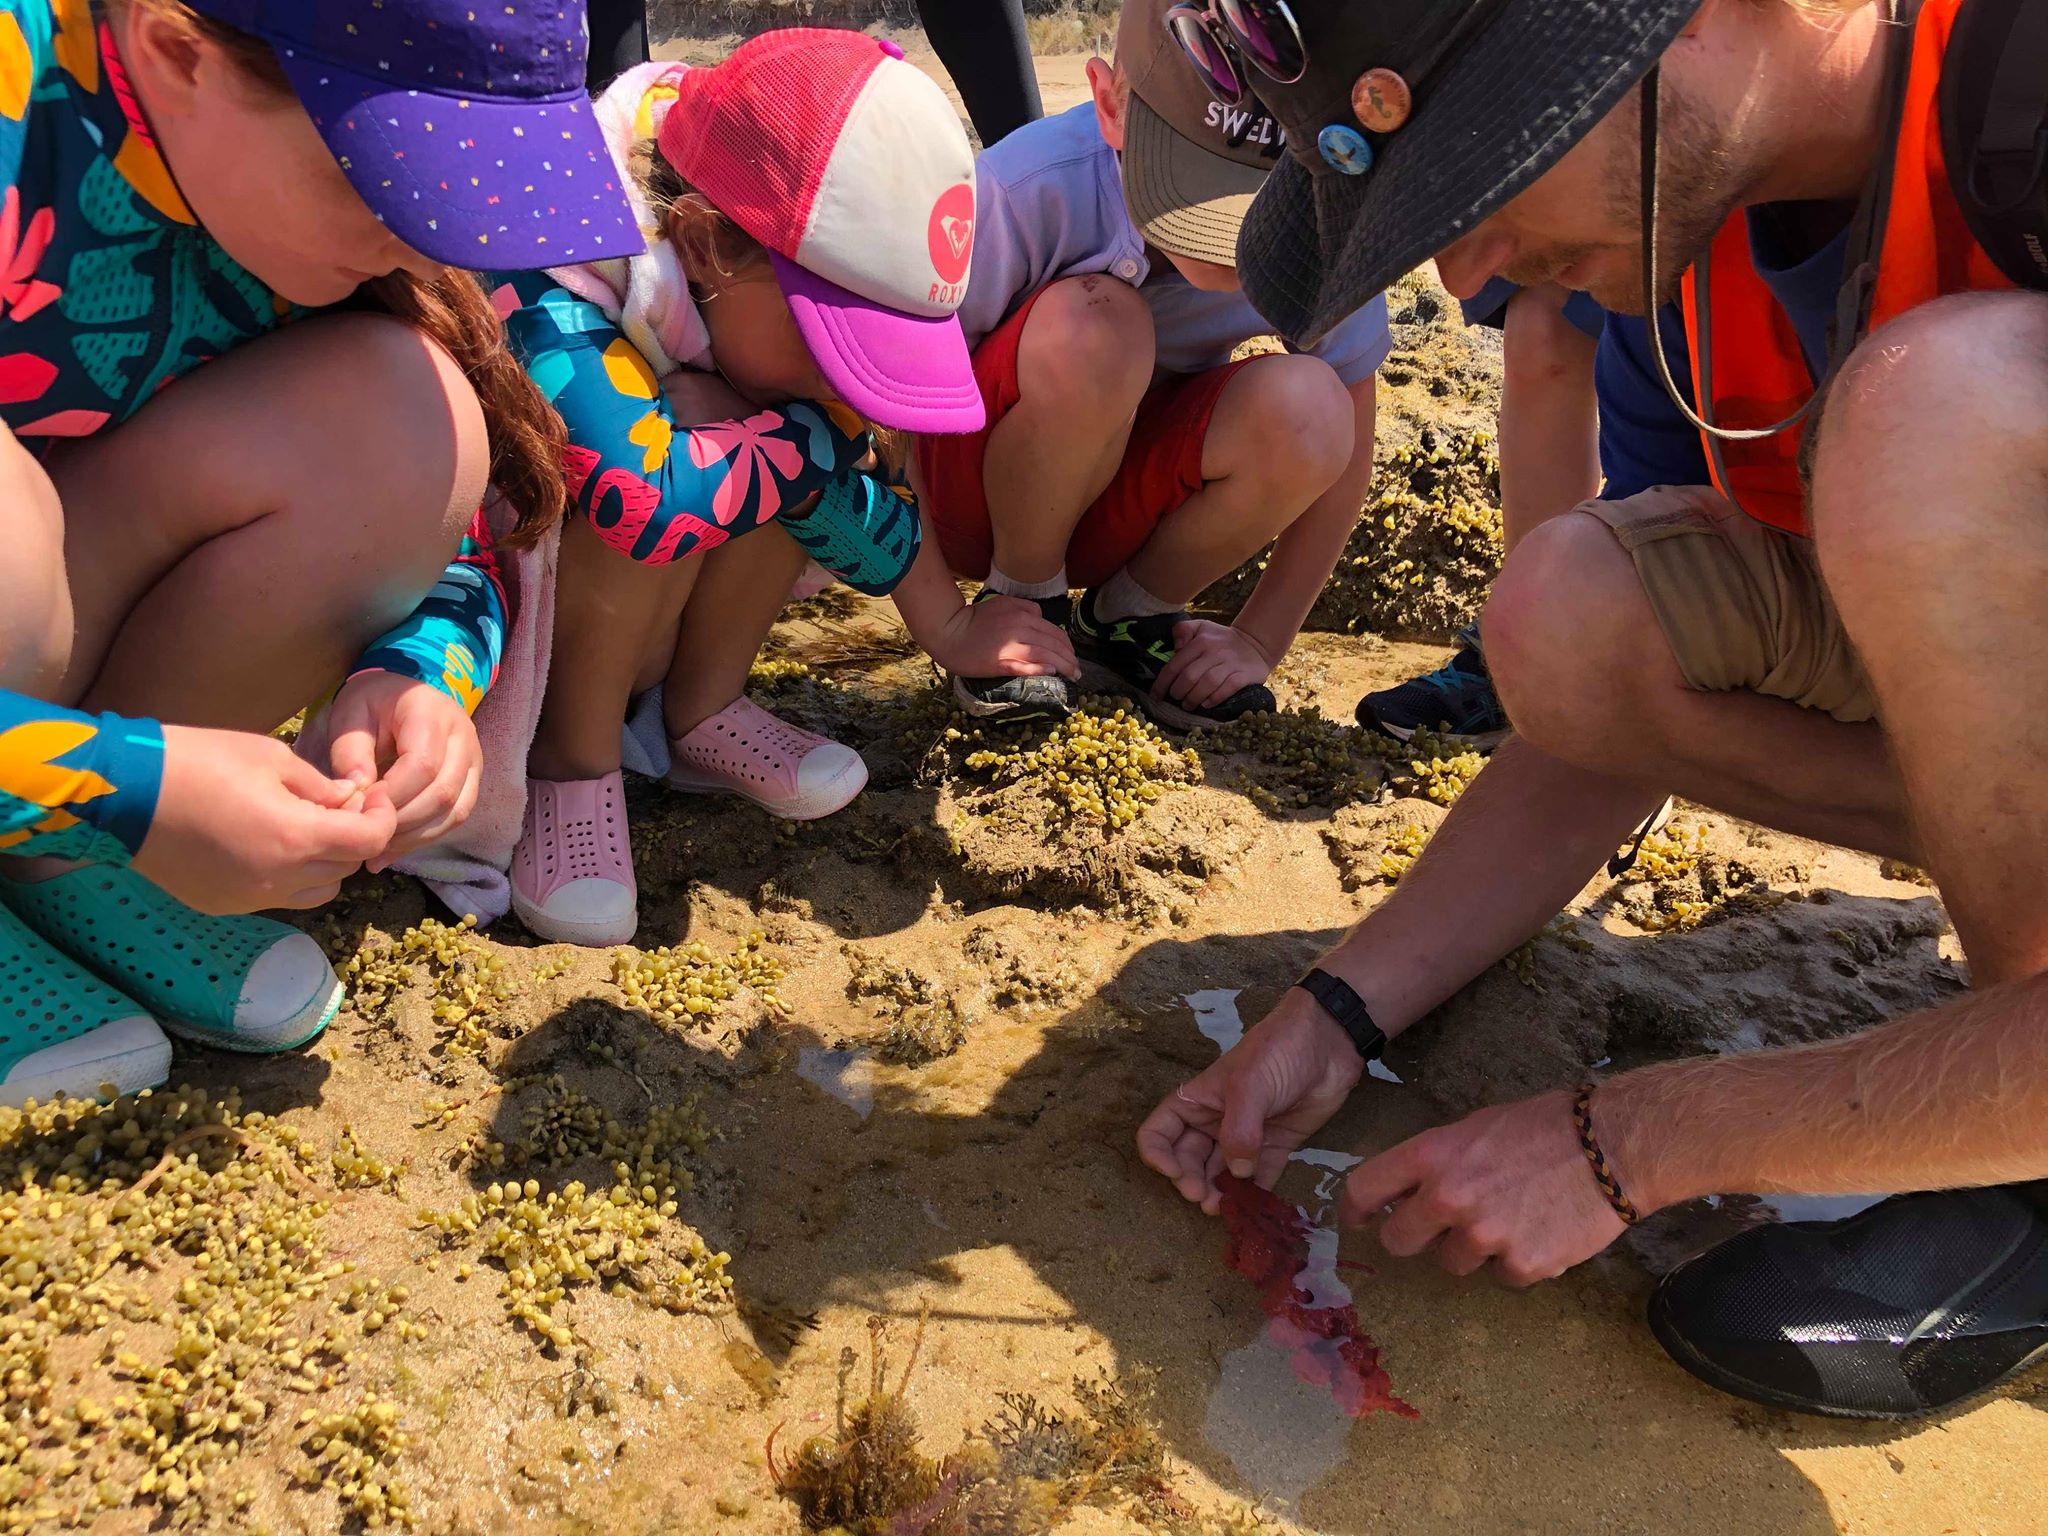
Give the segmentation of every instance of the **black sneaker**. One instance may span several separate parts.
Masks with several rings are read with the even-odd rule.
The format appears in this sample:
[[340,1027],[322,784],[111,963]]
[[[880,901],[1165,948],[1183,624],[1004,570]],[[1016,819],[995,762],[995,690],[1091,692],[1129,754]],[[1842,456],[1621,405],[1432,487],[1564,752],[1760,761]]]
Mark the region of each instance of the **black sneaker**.
[[1509,723],[1494,690],[1479,645],[1476,625],[1460,633],[1460,650],[1442,668],[1394,687],[1366,695],[1356,707],[1358,724],[1405,743],[1418,731],[1438,732],[1475,751],[1490,752],[1509,733]]
[[1104,621],[1094,617],[1094,591],[1089,592],[1075,605],[1069,630],[1081,668],[1083,685],[1090,690],[1131,693],[1154,721],[1169,730],[1185,731],[1227,723],[1249,714],[1276,710],[1274,694],[1262,684],[1247,685],[1212,707],[1194,710],[1169,698],[1155,698],[1150,689],[1175,654],[1174,630],[1190,616],[1183,610],[1160,615]]
[[1660,1342],[1680,1365],[1715,1388],[1770,1406],[1835,1417],[1899,1420],[1938,1412],[1977,1396],[2048,1356],[2048,1181],[1999,1187],[1898,1196],[1843,1221],[1779,1224],[1746,1232],[1678,1268],[1662,1281],[1650,1302],[1649,1322]]
[[[958,707],[972,719],[984,721],[1022,721],[1041,718],[1065,718],[1073,709],[1073,688],[1067,679],[1055,673],[984,678],[951,677],[952,694]],[[1047,621],[1062,628],[1067,627],[1073,603],[1067,594],[1025,601],[1034,601]],[[973,598],[975,603],[1000,595],[984,589]]]

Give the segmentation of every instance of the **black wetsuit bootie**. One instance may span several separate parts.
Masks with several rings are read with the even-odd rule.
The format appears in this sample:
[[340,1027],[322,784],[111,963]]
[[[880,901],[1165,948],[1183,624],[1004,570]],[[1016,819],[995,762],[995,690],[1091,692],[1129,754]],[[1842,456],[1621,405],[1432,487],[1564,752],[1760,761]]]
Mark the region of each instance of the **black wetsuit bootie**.
[[1648,1309],[1652,1330],[1677,1363],[1715,1388],[1770,1406],[1835,1417],[1901,1420],[1940,1412],[1990,1390],[2048,1356],[2048,1180],[2007,1186],[1896,1196],[1844,1221],[1777,1224],[1743,1233],[1679,1267],[1660,1283]]

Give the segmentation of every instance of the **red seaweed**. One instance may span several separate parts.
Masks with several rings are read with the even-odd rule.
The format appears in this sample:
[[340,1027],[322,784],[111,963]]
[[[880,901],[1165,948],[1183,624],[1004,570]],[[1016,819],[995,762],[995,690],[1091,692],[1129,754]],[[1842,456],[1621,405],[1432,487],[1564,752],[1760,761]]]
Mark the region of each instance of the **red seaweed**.
[[1314,1306],[1312,1293],[1298,1282],[1310,1259],[1310,1223],[1298,1207],[1253,1183],[1223,1172],[1218,1179],[1227,1234],[1225,1265],[1253,1282],[1268,1320],[1267,1337],[1288,1352],[1296,1376],[1304,1382],[1326,1385],[1345,1414],[1355,1418],[1377,1409],[1406,1417],[1420,1417],[1416,1409],[1393,1394],[1391,1380],[1380,1365],[1377,1345],[1361,1328],[1353,1305]]

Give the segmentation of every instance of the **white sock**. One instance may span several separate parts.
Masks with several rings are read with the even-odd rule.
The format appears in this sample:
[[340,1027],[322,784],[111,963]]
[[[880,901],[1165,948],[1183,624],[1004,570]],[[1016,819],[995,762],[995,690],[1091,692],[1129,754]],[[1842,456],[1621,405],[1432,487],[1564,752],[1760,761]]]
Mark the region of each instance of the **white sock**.
[[1178,611],[1183,605],[1158,598],[1137,582],[1125,568],[1119,571],[1096,591],[1093,602],[1094,617],[1103,621],[1156,616]]
[[1047,599],[1066,595],[1069,590],[1067,573],[1063,567],[1052,577],[1040,582],[1027,582],[1012,578],[992,565],[983,584],[986,589],[1004,595],[1009,595],[1027,599]]

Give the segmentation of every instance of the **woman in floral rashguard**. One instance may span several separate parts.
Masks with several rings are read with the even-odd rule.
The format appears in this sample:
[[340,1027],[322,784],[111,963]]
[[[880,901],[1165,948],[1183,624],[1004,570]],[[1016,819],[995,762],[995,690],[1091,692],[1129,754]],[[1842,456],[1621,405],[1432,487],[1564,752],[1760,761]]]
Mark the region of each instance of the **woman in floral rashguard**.
[[[431,0],[109,0],[0,0],[0,528],[10,553],[0,565],[0,1102],[162,1081],[170,1058],[162,1030],[239,1050],[283,1050],[320,1031],[340,990],[315,944],[250,911],[321,903],[364,862],[380,866],[458,824],[473,796],[479,754],[469,715],[495,675],[507,616],[481,505],[488,480],[519,514],[510,539],[537,538],[561,513],[560,424],[510,356],[482,289],[443,263],[510,268],[633,253],[643,245],[582,92],[581,0],[536,14]],[[328,761],[308,765],[262,733],[337,683]]]

